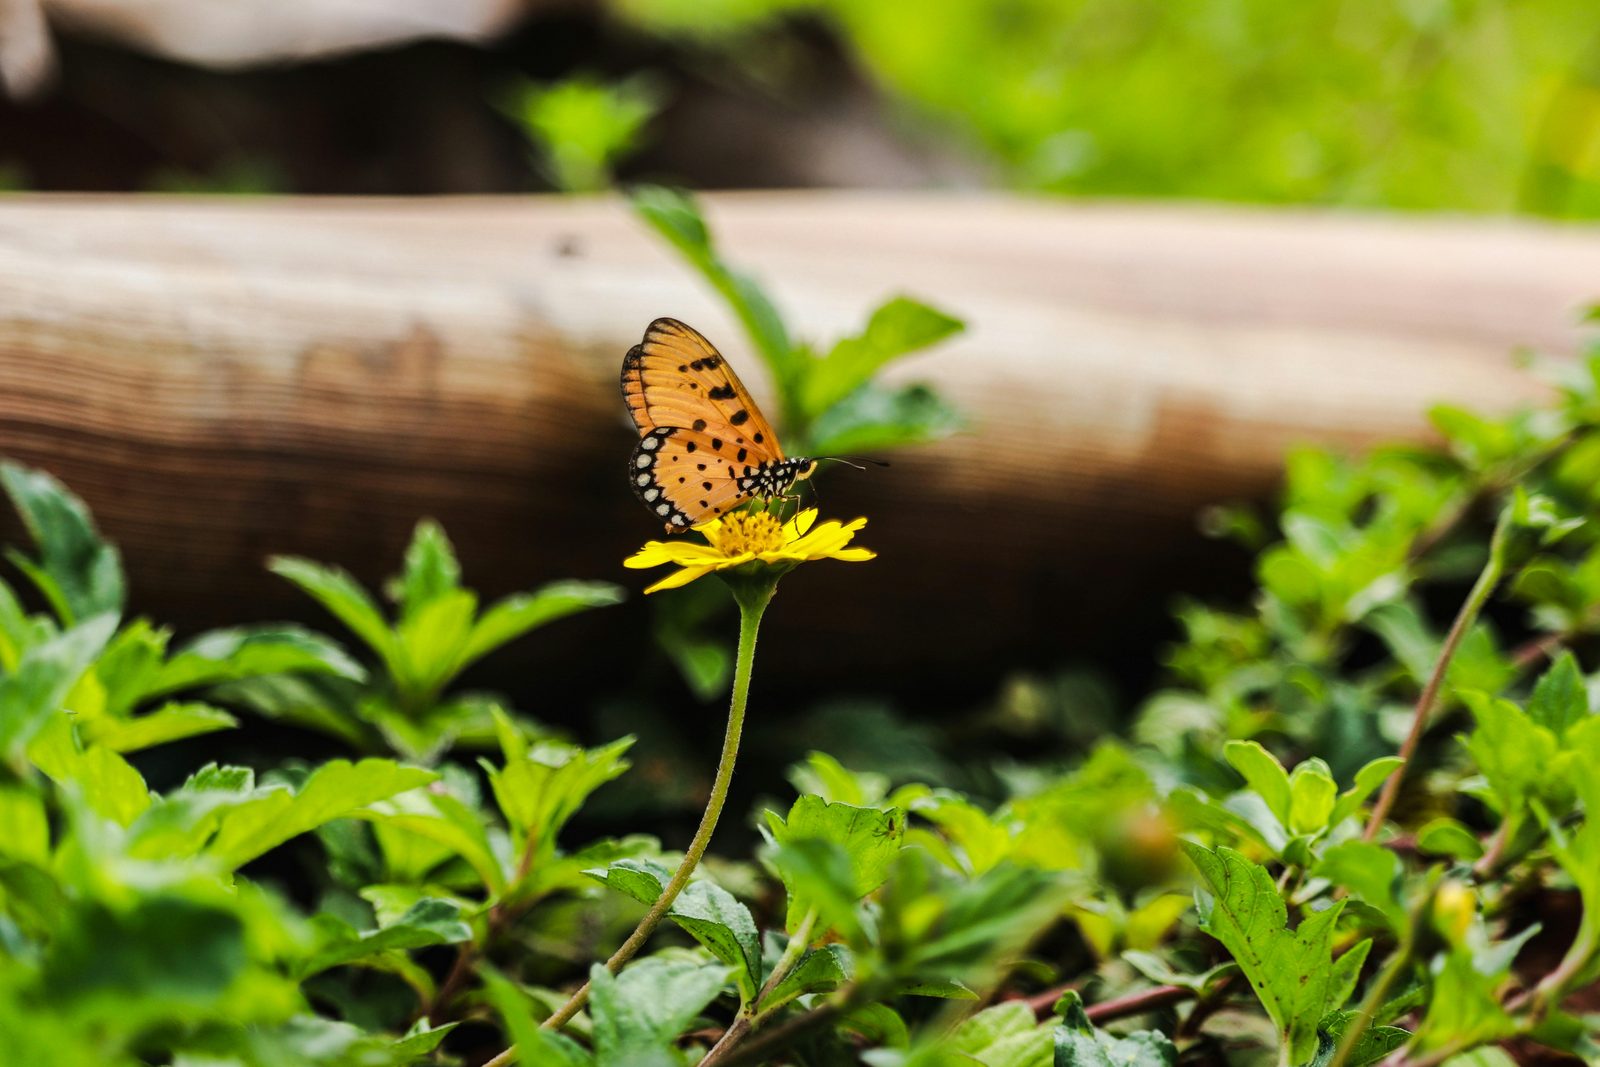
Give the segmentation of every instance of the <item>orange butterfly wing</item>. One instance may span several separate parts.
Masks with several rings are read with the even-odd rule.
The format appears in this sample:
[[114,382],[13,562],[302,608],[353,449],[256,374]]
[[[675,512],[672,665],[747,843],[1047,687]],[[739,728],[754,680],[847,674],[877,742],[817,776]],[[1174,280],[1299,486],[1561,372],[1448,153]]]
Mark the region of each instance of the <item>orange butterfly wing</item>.
[[636,494],[670,529],[684,529],[724,515],[755,496],[752,480],[764,466],[785,462],[775,432],[727,362],[701,334],[679,321],[663,317],[649,324],[643,342],[628,352],[622,370],[622,390],[631,415],[642,435],[629,460],[629,481]]
[[781,461],[784,457],[775,432],[729,364],[706,338],[686,324],[670,318],[659,318],[647,327],[642,343],[628,352],[622,369],[622,390],[631,415],[641,433],[663,426],[703,430],[708,427],[727,431],[724,438],[744,438],[741,444],[759,451],[761,459]]

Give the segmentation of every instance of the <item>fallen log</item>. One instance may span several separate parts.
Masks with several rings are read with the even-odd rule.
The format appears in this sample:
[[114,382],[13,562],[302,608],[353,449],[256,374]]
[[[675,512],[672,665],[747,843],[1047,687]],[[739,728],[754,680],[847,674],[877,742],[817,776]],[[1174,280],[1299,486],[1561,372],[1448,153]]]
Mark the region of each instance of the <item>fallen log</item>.
[[[1579,346],[1578,315],[1600,279],[1600,230],[1538,224],[1166,206],[1088,205],[997,196],[774,192],[707,197],[708,211],[728,257],[757,271],[802,336],[823,341],[857,326],[880,298],[906,291],[968,320],[966,334],[893,373],[933,381],[970,416],[970,432],[893,458],[892,469],[830,476],[822,498],[829,513],[872,517],[863,539],[882,553],[870,567],[820,566],[789,582],[763,653],[777,672],[802,664],[821,683],[874,687],[894,668],[931,684],[1150,642],[1174,591],[1214,588],[1225,554],[1193,533],[1202,505],[1270,493],[1286,447],[1309,440],[1350,446],[1426,435],[1424,408],[1440,399],[1494,409],[1534,396],[1538,387],[1509,357],[1518,346],[1567,355]],[[394,201],[23,197],[0,201],[0,453],[50,469],[84,495],[127,558],[138,608],[181,627],[315,613],[260,566],[267,553],[288,551],[343,564],[369,582],[389,573],[416,518],[437,516],[458,544],[470,580],[491,594],[566,575],[638,582],[617,563],[656,529],[622,482],[630,435],[615,384],[620,357],[653,316],[674,314],[707,332],[759,388],[760,371],[724,308],[614,199],[557,198]],[[534,661],[575,678],[606,663],[564,654]],[[593,623],[584,637],[613,639],[612,623]]]

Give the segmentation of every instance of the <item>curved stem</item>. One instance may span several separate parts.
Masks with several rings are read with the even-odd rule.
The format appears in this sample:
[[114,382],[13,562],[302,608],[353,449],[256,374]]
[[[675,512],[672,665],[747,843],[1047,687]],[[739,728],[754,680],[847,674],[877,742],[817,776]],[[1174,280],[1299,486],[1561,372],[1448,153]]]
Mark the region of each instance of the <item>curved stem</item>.
[[1510,523],[1508,508],[1496,526],[1491,542],[1489,558],[1457,615],[1444,641],[1437,659],[1417,702],[1411,727],[1398,753],[1404,762],[1389,775],[1374,806],[1362,839],[1370,841],[1376,837],[1396,799],[1406,771],[1413,760],[1437,700],[1451,662],[1462,640],[1477,619],[1503,574]]
[[[742,732],[757,636],[762,614],[772,595],[773,583],[767,582],[757,586],[735,587],[735,597],[742,612],[732,695],[723,745],[710,796],[699,825],[676,871],[657,900],[628,938],[605,963],[606,969],[614,975],[636,954],[666,915],[677,897],[687,884],[707,848],[723,808],[731,781]],[[558,1028],[570,1021],[586,1004],[591,986],[586,981],[564,1005],[541,1024],[546,1028]]]
[[774,1013],[775,1009],[760,1010],[760,1005],[803,957],[810,944],[812,929],[818,917],[818,911],[814,906],[803,917],[780,959],[758,993],[743,1007],[734,1022],[700,1062],[698,1067],[709,1067],[724,1062],[736,1045]]

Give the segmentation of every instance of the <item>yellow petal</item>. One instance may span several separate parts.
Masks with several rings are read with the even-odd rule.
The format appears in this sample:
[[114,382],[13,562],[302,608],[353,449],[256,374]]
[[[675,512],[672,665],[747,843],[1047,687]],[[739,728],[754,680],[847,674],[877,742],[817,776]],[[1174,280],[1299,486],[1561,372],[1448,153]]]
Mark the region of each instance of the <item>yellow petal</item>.
[[853,538],[854,533],[866,524],[865,518],[859,518],[843,525],[832,519],[819,525],[808,535],[788,547],[789,552],[809,558],[817,558],[821,556],[830,555],[847,545]]
[[661,580],[643,590],[646,595],[668,589],[681,587],[716,569],[716,566],[709,566],[686,567],[671,573]]
[[651,541],[642,546],[635,554],[624,561],[624,566],[633,569],[649,568],[671,563],[687,566],[704,563],[719,558],[719,554],[710,546],[688,541],[675,541],[671,542]]
[[783,525],[783,536],[786,543],[800,539],[808,532],[815,521],[819,510],[815,508],[808,508],[800,511],[791,519]]
[[830,558],[846,561],[864,561],[876,558],[876,551],[861,547],[842,549],[831,554]]

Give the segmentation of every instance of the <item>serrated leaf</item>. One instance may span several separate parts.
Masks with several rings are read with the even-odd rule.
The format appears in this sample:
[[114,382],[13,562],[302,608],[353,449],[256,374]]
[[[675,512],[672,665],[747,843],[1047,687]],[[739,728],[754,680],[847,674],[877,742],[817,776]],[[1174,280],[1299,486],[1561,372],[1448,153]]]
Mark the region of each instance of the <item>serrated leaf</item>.
[[[848,982],[854,973],[853,958],[848,948],[836,943],[809,950],[781,981],[762,999],[760,1007],[765,1012],[788,1003],[804,994],[830,992]],[[912,989],[903,989],[899,992],[914,993]]]
[[559,832],[595,790],[623,774],[630,766],[624,755],[635,740],[630,736],[596,748],[585,749],[570,745],[547,743],[532,746],[521,759],[510,759],[499,769],[483,761],[498,806],[519,837],[532,840],[543,855],[553,852]]
[[590,1010],[596,1059],[603,1064],[634,1062],[626,1058],[668,1053],[673,1042],[728,983],[733,969],[721,964],[707,964],[650,957],[634,962],[615,977],[598,963],[590,969]]
[[312,561],[296,557],[274,557],[268,561],[268,569],[298,586],[338,619],[387,663],[392,663],[397,655],[394,636],[380,609],[365,589],[342,569],[325,567]]
[[325,674],[356,681],[365,681],[366,671],[328,637],[287,623],[264,626],[235,627],[206,631],[181,647],[158,671],[139,695],[146,698],[192,688],[215,685],[259,676],[287,673]]
[[1055,1010],[1062,1020],[1053,1033],[1053,1067],[1174,1067],[1178,1052],[1169,1038],[1156,1031],[1137,1031],[1119,1039],[1094,1027],[1083,1010],[1081,999],[1075,991],[1069,991],[1058,1002]]
[[620,603],[626,595],[619,586],[601,582],[561,581],[549,584],[531,593],[513,595],[497,602],[486,610],[474,625],[461,654],[457,669],[462,669],[489,652],[532,630],[557,620],[588,609]]
[[[1358,1040],[1346,1061],[1347,1067],[1362,1067],[1381,1060],[1400,1047],[1412,1036],[1409,1032],[1395,1026],[1370,1026]],[[1309,1067],[1328,1067],[1348,1026],[1360,1013],[1353,1010],[1334,1013],[1324,1020],[1319,1030],[1317,1054]]]
[[220,709],[200,702],[167,703],[151,712],[127,718],[101,717],[85,723],[82,732],[85,741],[122,753],[138,751],[173,741],[231,728],[237,725],[237,718]]
[[1589,717],[1590,712],[1585,682],[1576,660],[1570,651],[1563,651],[1536,683],[1528,703],[1527,711],[1530,718],[1539,725],[1549,730],[1559,739],[1564,737],[1569,728]]
[[49,474],[10,463],[0,464],[0,480],[40,553],[35,560],[14,552],[10,555],[48,598],[64,626],[71,626],[77,621],[101,614],[120,616],[125,604],[126,589],[118,550],[101,538],[84,503]]
[[[827,925],[849,920],[840,900],[846,895],[852,905],[882,884],[904,837],[905,817],[899,809],[882,809],[827,802],[815,795],[803,795],[794,802],[786,819],[771,810],[765,812],[768,838],[780,847],[773,860],[789,893],[787,929],[792,933],[809,907],[824,907],[828,913],[823,917]],[[822,841],[839,849],[848,861],[848,884],[829,889],[841,879],[827,874],[827,863],[822,852],[795,848],[802,841]],[[822,859],[822,866],[809,862]]]
[[385,846],[390,835],[400,842],[408,835],[415,835],[438,844],[462,858],[473,870],[491,894],[499,895],[507,889],[507,873],[489,838],[483,821],[474,811],[453,795],[428,791],[406,793],[350,814],[374,823],[380,846]]
[[392,760],[372,758],[353,764],[345,760],[333,760],[319,767],[296,792],[284,787],[269,788],[225,816],[206,853],[231,870],[291,839],[335,818],[353,814],[366,806],[429,783],[438,777],[435,773],[419,768],[401,766]]
[[358,931],[333,916],[323,915],[316,918],[319,945],[296,967],[296,977],[301,980],[332,967],[365,960],[384,953],[410,950],[435,945],[463,942],[472,938],[472,929],[462,920],[460,907],[454,902],[431,898],[418,901],[399,918],[374,930]]
[[1238,964],[1276,1026],[1291,1063],[1309,1061],[1317,1048],[1317,1026],[1324,1015],[1342,1005],[1334,999],[1340,992],[1332,969],[1333,926],[1343,906],[1339,903],[1305,917],[1295,929],[1288,928],[1286,908],[1268,871],[1229,848],[1213,850],[1185,841],[1184,850],[1199,871],[1211,895],[1199,902],[1201,928],[1223,943]]
[[15,669],[0,679],[0,756],[16,762],[29,742],[62,708],[67,696],[112,636],[117,621],[115,615],[103,614],[89,619],[26,649]]
[[964,1055],[988,1067],[1047,1067],[1051,1062],[1053,1045],[1050,1030],[1038,1025],[1031,1008],[1024,1002],[1011,1001],[988,1008],[974,1015],[955,1028],[940,1044],[949,1052]]
[[[753,998],[760,984],[761,964],[760,934],[748,909],[725,890],[713,882],[702,879],[689,883],[673,902],[667,915],[722,962],[733,967],[742,1002]],[[646,860],[623,859],[602,870],[584,873],[646,905],[655,904],[671,878],[671,872],[661,864]]]
[[1531,797],[1539,795],[1547,783],[1559,746],[1556,734],[1536,723],[1520,708],[1509,701],[1468,689],[1459,694],[1476,719],[1477,727],[1464,741],[1498,801],[1503,815],[1511,815],[1522,809]]
[[459,587],[461,570],[453,548],[445,533],[438,523],[430,519],[424,519],[417,524],[405,553],[402,574],[389,585],[390,598],[400,606],[402,618],[411,617],[431,601]]

